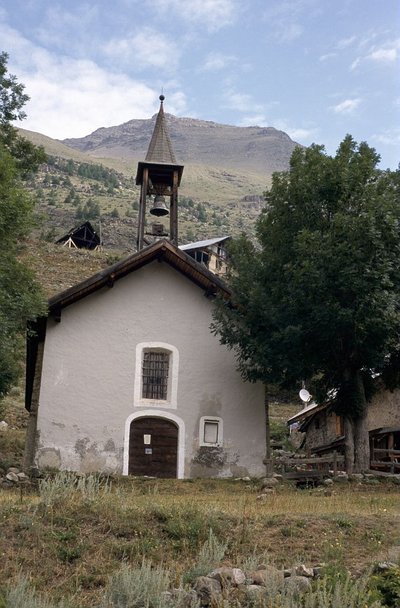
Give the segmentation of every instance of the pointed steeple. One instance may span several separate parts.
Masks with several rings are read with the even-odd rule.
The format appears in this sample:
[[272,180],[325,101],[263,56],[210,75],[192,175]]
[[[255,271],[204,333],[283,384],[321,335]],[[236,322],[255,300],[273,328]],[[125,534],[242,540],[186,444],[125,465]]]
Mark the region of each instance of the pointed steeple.
[[[136,184],[141,186],[139,208],[137,243],[138,252],[144,245],[144,240],[146,217],[146,208],[147,200],[154,196],[153,206],[150,212],[154,216],[169,215],[170,224],[169,239],[173,244],[178,245],[178,191],[184,167],[177,163],[168,131],[163,107],[164,95],[160,95],[160,107],[149,146],[145,161],[138,161]],[[165,203],[165,196],[169,201],[169,209]]]
[[167,127],[166,120],[163,108],[164,95],[160,95],[160,108],[156,120],[155,126],[146,156],[145,161],[150,162],[159,163],[176,164],[176,159]]

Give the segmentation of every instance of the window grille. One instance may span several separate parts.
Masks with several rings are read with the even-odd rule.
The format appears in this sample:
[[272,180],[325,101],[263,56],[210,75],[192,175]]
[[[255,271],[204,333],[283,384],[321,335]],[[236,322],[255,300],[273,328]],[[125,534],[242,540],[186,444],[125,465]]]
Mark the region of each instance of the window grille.
[[168,353],[152,351],[143,352],[143,362],[142,377],[143,381],[142,386],[142,398],[148,399],[167,400],[168,386],[169,362],[170,355]]

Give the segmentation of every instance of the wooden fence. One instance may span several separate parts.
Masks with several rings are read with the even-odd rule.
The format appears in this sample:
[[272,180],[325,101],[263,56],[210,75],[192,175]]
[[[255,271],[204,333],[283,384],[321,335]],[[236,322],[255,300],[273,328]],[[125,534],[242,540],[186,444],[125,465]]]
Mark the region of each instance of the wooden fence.
[[317,481],[329,476],[331,471],[335,476],[339,470],[343,470],[344,466],[344,456],[335,452],[330,455],[326,456],[310,458],[278,458],[274,460],[275,465],[279,465],[284,479],[291,479],[299,481]]

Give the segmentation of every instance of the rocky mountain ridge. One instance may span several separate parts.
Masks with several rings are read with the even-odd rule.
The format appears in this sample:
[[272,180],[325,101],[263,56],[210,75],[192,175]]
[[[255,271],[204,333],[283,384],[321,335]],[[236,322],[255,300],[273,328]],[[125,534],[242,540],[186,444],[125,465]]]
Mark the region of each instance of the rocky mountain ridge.
[[[272,127],[240,127],[186,117],[177,117],[167,113],[166,118],[172,142],[178,162],[196,164],[254,171],[269,176],[275,171],[282,171],[288,168],[290,156],[297,145],[287,134]],[[63,140],[63,144],[94,157],[144,159],[154,127],[156,115],[149,119],[134,119],[120,125],[100,128],[83,138],[70,138]]]

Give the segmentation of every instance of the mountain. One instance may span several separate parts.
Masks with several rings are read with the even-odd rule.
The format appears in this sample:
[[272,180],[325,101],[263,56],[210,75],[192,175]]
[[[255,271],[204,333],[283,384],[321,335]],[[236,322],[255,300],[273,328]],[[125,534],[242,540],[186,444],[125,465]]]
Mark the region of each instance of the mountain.
[[[131,252],[135,240],[139,189],[135,184],[137,161],[145,159],[156,117],[145,120],[133,120],[118,126],[98,129],[85,137],[59,141],[35,132],[20,129],[21,134],[35,144],[43,146],[48,155],[48,161],[31,180],[29,187],[35,195],[36,208],[42,219],[40,237],[54,241],[83,220],[100,221],[105,248]],[[263,204],[263,193],[269,185],[273,171],[287,170],[292,151],[298,145],[285,133],[271,127],[238,127],[189,118],[178,118],[167,114],[169,129],[177,159],[185,167],[179,195],[179,231],[181,243],[228,234],[236,235],[244,231],[251,235]]]
[[[184,165],[189,164],[206,165],[210,167],[223,167],[230,170],[250,171],[264,175],[264,179],[275,171],[281,171],[288,168],[290,156],[297,144],[287,134],[272,127],[240,127],[191,118],[181,118],[166,114],[169,131],[177,159]],[[118,158],[139,160],[145,158],[148,146],[154,127],[156,114],[150,119],[139,120],[134,119],[120,125],[106,128],[100,128],[83,138],[71,138],[63,140],[63,144],[94,157]]]

